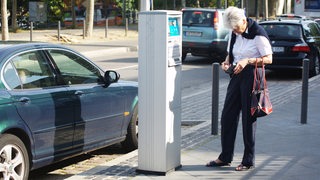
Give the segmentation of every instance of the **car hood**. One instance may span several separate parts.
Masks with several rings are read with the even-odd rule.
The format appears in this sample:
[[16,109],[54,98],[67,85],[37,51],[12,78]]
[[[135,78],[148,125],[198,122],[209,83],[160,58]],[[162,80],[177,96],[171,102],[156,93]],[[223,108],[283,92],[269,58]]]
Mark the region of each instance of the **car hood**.
[[127,87],[131,87],[135,89],[138,88],[138,82],[134,81],[119,80],[118,83],[120,86]]

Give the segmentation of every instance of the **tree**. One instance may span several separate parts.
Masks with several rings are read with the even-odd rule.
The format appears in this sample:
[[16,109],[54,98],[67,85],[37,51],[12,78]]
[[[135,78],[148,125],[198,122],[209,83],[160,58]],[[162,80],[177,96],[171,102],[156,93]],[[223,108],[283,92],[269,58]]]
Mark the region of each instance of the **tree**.
[[184,8],[186,7],[186,0],[181,0],[181,7]]
[[12,0],[12,20],[11,18],[12,22],[12,28],[14,32],[18,29],[17,18],[17,0]]
[[6,41],[9,40],[9,36],[8,21],[8,17],[7,4],[7,0],[1,0],[1,24],[2,36],[2,40]]
[[73,0],[71,1],[71,5],[72,19],[72,28],[76,28],[77,27],[76,20],[75,6],[76,6],[75,0]]
[[64,15],[64,8],[66,5],[63,0],[53,0],[55,1],[49,0],[45,0],[45,2],[47,5],[49,11],[48,11],[47,15],[49,19],[49,22],[54,22],[63,21]]
[[93,28],[94,14],[94,0],[87,0],[83,3],[85,3],[86,10],[86,14],[85,29],[85,37],[91,37],[93,32]]

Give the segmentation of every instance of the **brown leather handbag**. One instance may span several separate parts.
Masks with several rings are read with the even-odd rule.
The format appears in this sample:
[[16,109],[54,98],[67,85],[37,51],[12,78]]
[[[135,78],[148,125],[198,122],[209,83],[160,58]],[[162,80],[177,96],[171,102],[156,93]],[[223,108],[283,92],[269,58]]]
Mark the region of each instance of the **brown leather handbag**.
[[267,87],[267,84],[265,76],[265,71],[264,64],[262,64],[262,67],[258,67],[257,63],[255,64],[254,75],[254,79],[252,92],[251,109],[251,115],[254,117],[262,117],[272,113],[273,110],[269,95],[269,91]]

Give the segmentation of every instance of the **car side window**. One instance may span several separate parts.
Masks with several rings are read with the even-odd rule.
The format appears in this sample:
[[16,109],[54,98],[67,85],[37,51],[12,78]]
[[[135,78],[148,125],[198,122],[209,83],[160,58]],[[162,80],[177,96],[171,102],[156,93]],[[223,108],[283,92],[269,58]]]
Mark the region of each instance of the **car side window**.
[[7,87],[8,85],[10,89],[21,89],[21,82],[15,69],[11,63],[10,61],[4,68],[3,72],[3,76],[5,83],[6,81]]
[[320,33],[318,28],[316,24],[315,23],[311,23],[307,26],[309,27],[311,36],[320,36]]
[[[45,58],[41,55],[39,51],[34,51],[32,52],[28,52],[21,54],[18,55],[12,58],[11,61],[12,62],[15,69],[15,73],[19,78],[21,85],[22,86],[15,86],[7,79],[6,81],[10,88],[15,89],[19,89],[42,88],[54,86],[56,85],[54,76]],[[7,64],[6,68],[10,69],[11,64]]]
[[92,64],[83,58],[73,53],[68,51],[58,50],[49,50],[48,52],[54,61],[60,72],[61,76],[65,83],[69,85],[80,84],[97,83],[102,82],[102,78],[103,78],[100,73],[100,70],[97,68]]
[[184,11],[183,14],[183,24],[186,25],[206,26],[208,27],[212,25],[213,20],[213,14],[212,12],[198,11]]

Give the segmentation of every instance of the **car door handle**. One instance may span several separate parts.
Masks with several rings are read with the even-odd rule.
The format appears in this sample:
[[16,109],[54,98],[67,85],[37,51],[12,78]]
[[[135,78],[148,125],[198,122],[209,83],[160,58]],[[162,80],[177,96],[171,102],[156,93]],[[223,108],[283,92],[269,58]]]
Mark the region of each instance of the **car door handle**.
[[26,97],[21,97],[19,100],[19,102],[26,103],[30,102],[30,98]]
[[82,91],[77,91],[76,90],[75,95],[81,96],[80,95],[84,94],[84,92]]

